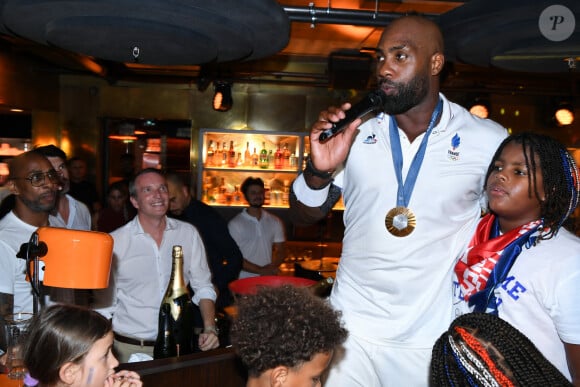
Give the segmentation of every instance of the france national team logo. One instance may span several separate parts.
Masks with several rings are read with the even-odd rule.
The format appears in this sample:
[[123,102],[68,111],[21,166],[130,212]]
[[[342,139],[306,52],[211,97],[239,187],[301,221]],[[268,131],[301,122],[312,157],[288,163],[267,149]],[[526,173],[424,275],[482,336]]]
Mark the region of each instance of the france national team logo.
[[461,143],[461,140],[458,134],[456,133],[451,140],[451,146],[449,150],[448,151],[448,158],[453,161],[458,161],[460,156],[460,151],[459,153],[458,149]]

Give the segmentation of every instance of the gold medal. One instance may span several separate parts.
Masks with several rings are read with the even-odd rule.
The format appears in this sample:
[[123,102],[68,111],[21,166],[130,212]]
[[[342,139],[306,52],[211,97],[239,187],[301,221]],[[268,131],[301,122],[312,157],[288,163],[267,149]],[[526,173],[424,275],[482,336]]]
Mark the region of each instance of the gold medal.
[[393,235],[399,237],[404,237],[412,233],[415,228],[416,224],[416,218],[413,212],[409,209],[405,207],[401,206],[397,206],[389,211],[386,216],[385,220],[385,224],[388,231]]

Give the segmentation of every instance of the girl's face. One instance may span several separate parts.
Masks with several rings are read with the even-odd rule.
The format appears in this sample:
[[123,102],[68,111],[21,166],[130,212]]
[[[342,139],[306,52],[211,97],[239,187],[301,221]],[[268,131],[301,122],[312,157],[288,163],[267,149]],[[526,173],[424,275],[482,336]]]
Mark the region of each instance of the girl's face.
[[114,368],[120,364],[112,353],[113,339],[113,333],[110,332],[102,338],[96,341],[91,348],[80,365],[80,371],[77,378],[77,386],[98,387],[103,387],[107,378],[115,373]]
[[486,191],[489,202],[489,208],[498,216],[501,231],[505,232],[541,218],[541,201],[545,200],[545,194],[543,188],[543,178],[540,167],[540,161],[537,156],[535,160],[536,166],[535,181],[539,196],[539,200],[534,193],[534,187],[531,188],[531,198],[529,194],[529,176],[531,172],[525,161],[522,145],[512,142],[505,146],[498,158],[494,162],[494,168],[486,183]]

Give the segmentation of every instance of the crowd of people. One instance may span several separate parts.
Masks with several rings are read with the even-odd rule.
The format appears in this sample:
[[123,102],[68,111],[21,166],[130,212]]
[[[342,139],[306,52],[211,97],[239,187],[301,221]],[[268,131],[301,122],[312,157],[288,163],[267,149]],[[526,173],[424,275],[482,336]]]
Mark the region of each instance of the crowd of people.
[[[325,217],[342,194],[345,205],[342,255],[329,301],[318,299],[305,290],[287,286],[259,290],[257,294],[234,299],[227,285],[237,278],[276,274],[285,254],[286,235],[282,221],[264,209],[264,182],[251,176],[240,186],[248,206],[227,223],[215,210],[192,197],[188,183],[180,175],[147,168],[108,188],[106,206],[100,209],[93,198],[74,199],[65,152],[54,146],[40,147],[12,159],[7,184],[12,195],[3,201],[0,237],[0,313],[31,311],[32,293],[24,275],[24,262],[15,255],[37,227],[52,226],[109,232],[114,239],[114,261],[109,288],[93,292],[90,302],[64,291],[45,290],[46,305],[33,324],[31,340],[57,335],[59,323],[80,330],[90,320],[95,332],[85,330],[75,336],[79,347],[63,349],[51,364],[39,364],[39,348],[28,347],[27,364],[32,376],[46,385],[76,384],[140,386],[138,374],[112,371],[118,364],[111,347],[123,363],[134,353],[152,354],[159,306],[170,277],[172,245],[184,247],[184,276],[198,309],[199,349],[205,351],[219,347],[215,312],[235,303],[238,308],[230,338],[248,371],[248,386],[379,386],[580,385],[580,304],[574,301],[580,286],[580,240],[567,226],[580,196],[580,178],[575,161],[563,145],[549,136],[525,132],[511,135],[498,123],[474,116],[440,92],[440,78],[445,63],[443,35],[435,22],[415,14],[393,20],[382,33],[376,52],[377,87],[384,93],[384,104],[376,114],[357,118],[327,139],[328,130],[345,117],[349,103],[323,110],[310,130],[310,152],[305,168],[291,185],[289,217],[297,225],[310,225]],[[92,365],[94,348],[105,354],[106,364]],[[75,185],[83,180],[75,170]]]

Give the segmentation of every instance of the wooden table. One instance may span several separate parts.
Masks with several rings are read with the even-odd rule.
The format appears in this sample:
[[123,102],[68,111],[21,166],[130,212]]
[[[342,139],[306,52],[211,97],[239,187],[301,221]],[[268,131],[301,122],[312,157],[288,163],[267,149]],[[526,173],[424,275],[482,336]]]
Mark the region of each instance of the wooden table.
[[221,348],[219,349],[177,357],[142,362],[121,364],[118,369],[132,370],[140,374],[144,386],[151,387],[161,386],[184,387],[194,386],[199,387],[244,387],[246,383],[246,374],[243,366],[232,348]]

